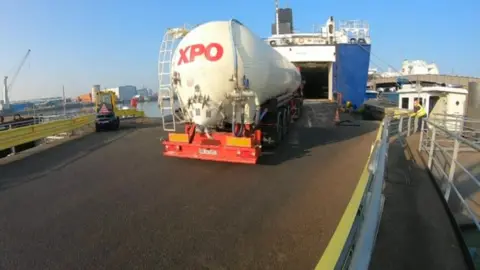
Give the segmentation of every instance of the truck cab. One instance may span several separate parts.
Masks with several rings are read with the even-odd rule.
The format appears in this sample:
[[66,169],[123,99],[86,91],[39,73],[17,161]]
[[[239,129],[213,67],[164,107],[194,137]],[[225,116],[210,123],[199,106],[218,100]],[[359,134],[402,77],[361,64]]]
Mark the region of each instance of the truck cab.
[[104,129],[113,130],[119,129],[120,123],[120,118],[116,114],[115,110],[116,106],[116,96],[114,92],[110,91],[105,91],[96,93],[95,106],[96,116],[95,125],[96,133]]

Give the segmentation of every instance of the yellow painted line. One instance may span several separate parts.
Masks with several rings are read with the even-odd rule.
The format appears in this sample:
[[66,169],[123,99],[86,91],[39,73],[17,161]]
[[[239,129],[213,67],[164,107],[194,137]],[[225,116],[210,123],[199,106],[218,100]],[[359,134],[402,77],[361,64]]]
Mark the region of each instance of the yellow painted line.
[[342,217],[327,247],[315,268],[317,270],[325,270],[334,269],[341,255],[351,230],[368,183],[370,174],[368,170],[368,166],[372,157],[372,153],[375,143],[380,140],[383,128],[382,122],[381,123],[374,143],[373,143],[365,166],[363,170],[358,183]]

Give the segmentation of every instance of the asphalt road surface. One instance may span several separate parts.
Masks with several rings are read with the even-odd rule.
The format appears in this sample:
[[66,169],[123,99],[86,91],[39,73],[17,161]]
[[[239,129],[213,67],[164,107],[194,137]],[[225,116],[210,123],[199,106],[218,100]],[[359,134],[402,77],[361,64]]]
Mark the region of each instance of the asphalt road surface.
[[314,268],[327,245],[347,204],[365,164],[378,124],[374,122],[361,122],[359,126],[333,127],[329,113],[319,104],[311,104],[306,107],[305,115],[295,126],[286,143],[264,157],[258,165],[240,165],[163,157],[159,138],[166,135],[159,126],[151,125],[125,126],[117,132],[94,133],[84,137],[0,166],[0,268],[5,269],[309,269]]

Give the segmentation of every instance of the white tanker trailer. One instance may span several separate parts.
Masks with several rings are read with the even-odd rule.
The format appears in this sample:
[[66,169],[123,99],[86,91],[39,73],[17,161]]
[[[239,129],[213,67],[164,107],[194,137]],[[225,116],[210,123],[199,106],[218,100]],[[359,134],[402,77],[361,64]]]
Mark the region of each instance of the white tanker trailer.
[[[298,68],[239,22],[235,20],[229,21],[215,21],[203,24],[190,31],[180,42],[173,54],[171,72],[171,81],[177,95],[186,120],[186,131],[184,138],[177,133],[171,133],[165,144],[164,155],[226,161],[231,161],[230,150],[239,158],[236,162],[251,163],[251,158],[257,161],[262,142],[277,143],[284,137],[292,119],[298,118],[303,102],[301,90],[302,82]],[[232,145],[233,141],[244,146]],[[250,159],[246,161],[243,157],[247,155]]]

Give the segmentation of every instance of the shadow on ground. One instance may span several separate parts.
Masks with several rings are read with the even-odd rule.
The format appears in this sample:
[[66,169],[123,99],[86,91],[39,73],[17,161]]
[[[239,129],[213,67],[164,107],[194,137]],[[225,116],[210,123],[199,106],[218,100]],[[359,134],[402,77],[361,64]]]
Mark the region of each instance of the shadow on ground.
[[[480,187],[478,183],[480,179],[480,162],[475,162],[464,168],[469,172],[467,173],[461,169],[457,168],[454,183],[458,191],[467,202],[477,216],[480,216]],[[456,214],[462,212],[469,217],[466,218],[469,219],[473,222],[470,217],[465,210],[465,207],[463,203],[457,195],[455,191],[452,190],[450,198],[448,202],[452,212]],[[475,159],[480,160],[480,156]]]
[[385,201],[384,209],[372,258],[370,269],[453,269],[469,269],[469,262],[465,259],[463,246],[451,221],[449,213],[425,167],[415,162],[419,157],[415,149],[405,148],[397,141],[390,145],[385,190],[384,189]]
[[[455,172],[453,178],[453,183],[457,191],[452,188],[449,195],[448,204],[450,210],[454,215],[460,225],[472,223],[473,221],[464,204],[457,194],[459,193],[472,210],[478,217],[480,214],[480,187],[477,180],[480,179],[480,156],[479,152],[469,151],[463,151],[458,153],[457,160],[455,164]],[[447,155],[444,151],[436,150],[433,155],[432,166],[431,171],[437,185],[442,194],[445,194],[449,185],[448,177],[450,173],[450,169],[452,165],[452,158],[453,150],[449,150]],[[423,150],[420,156],[422,164],[428,164],[428,154]],[[414,138],[417,146],[419,138]]]
[[344,122],[337,126],[333,122],[334,116],[330,111],[330,118],[319,121],[311,120],[315,118],[311,113],[306,115],[297,122],[293,124],[286,140],[280,144],[277,148],[273,149],[266,148],[264,154],[259,160],[259,164],[268,165],[277,165],[290,160],[311,156],[311,151],[315,148],[324,145],[333,144],[352,139],[377,130],[379,126],[379,122],[375,121],[366,121],[358,120],[347,114],[341,114],[340,117],[343,120],[350,120],[350,122]]

